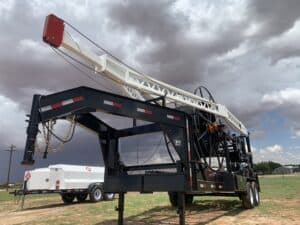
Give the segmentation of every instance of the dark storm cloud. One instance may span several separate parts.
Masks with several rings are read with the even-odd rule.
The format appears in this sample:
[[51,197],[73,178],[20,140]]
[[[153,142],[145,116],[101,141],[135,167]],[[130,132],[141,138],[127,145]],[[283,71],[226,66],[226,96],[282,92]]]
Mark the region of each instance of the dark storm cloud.
[[[141,44],[146,38],[150,38],[157,47],[147,49],[136,56],[136,59],[141,62],[152,76],[156,76],[165,81],[177,85],[181,85],[190,84],[196,81],[200,81],[205,71],[207,62],[214,56],[225,53],[239,46],[243,39],[242,34],[245,25],[243,22],[239,24],[232,24],[220,30],[213,39],[198,40],[189,36],[189,30],[191,22],[188,16],[173,9],[174,1],[156,1],[152,2],[148,1],[129,1],[122,4],[113,4],[109,7],[108,12],[113,25],[124,32],[134,31],[140,38]],[[156,67],[153,70],[152,66]]]
[[[298,0],[289,0],[285,1],[277,0],[255,0],[253,1],[249,1],[248,8],[248,18],[257,29],[251,36],[250,34],[250,40],[254,41],[256,44],[261,45],[261,42],[265,42],[270,40],[281,36],[293,29],[300,17],[300,5]],[[289,36],[285,37],[278,41],[273,43],[266,46],[265,47],[265,54],[272,59],[272,63],[276,63],[281,60],[292,57],[297,57],[300,53],[300,49],[296,43],[297,41],[297,35],[299,38],[299,33],[294,33]],[[299,27],[295,29],[299,29]],[[264,46],[260,47],[264,48]]]
[[[13,7],[1,21],[0,26],[1,33],[0,40],[1,49],[0,56],[0,94],[19,104],[24,113],[29,111],[33,93],[50,93],[84,85],[102,89],[99,85],[87,78],[55,55],[48,46],[42,42],[41,37],[45,15],[49,13],[55,13],[70,22],[94,40],[113,52],[117,56],[123,60],[132,57],[142,69],[141,71],[166,82],[191,91],[201,83],[207,85],[220,103],[224,104],[248,126],[254,129],[260,128],[261,121],[260,114],[273,110],[260,103],[261,97],[266,93],[297,85],[298,78],[291,74],[296,73],[289,68],[275,67],[266,56],[274,61],[293,56],[299,56],[300,52],[296,41],[290,41],[286,43],[276,42],[266,46],[266,42],[283,34],[293,27],[300,14],[300,4],[296,1],[263,0],[259,1],[249,1],[247,5],[247,15],[241,19],[235,20],[243,11],[236,2],[231,5],[235,10],[232,15],[222,14],[228,6],[208,1],[207,13],[203,10],[205,18],[200,17],[199,21],[192,21],[191,16],[199,17],[177,9],[175,1],[127,1],[117,2],[88,1],[87,8],[80,8],[84,3],[73,1],[52,1],[48,5],[34,1],[16,1]],[[82,150],[83,146],[88,149],[100,147],[97,142],[89,142],[85,136],[76,136],[74,145],[70,144],[65,152],[50,156],[51,162],[71,162],[78,163],[80,158],[85,162],[94,162],[94,153]],[[242,46],[246,46],[245,53],[226,59],[215,60],[230,53]],[[291,117],[295,121],[299,120],[295,113],[289,113],[292,109],[284,108],[286,116]],[[257,25],[258,29],[249,36],[245,35],[252,24]],[[25,126],[11,123],[15,129],[23,130],[23,138],[25,138]],[[0,132],[0,143],[4,143],[7,136],[2,128]],[[4,120],[12,120],[8,111],[7,116]],[[130,156],[135,157],[135,145]],[[104,81],[104,85],[112,89],[111,85]],[[191,35],[191,26],[196,27]],[[263,131],[256,135],[262,136]],[[33,4],[40,4],[36,8]],[[102,78],[95,78],[102,82]],[[214,23],[219,19],[220,23]]]
[[[102,166],[103,164],[102,155],[99,143],[96,135],[91,134],[84,132],[81,128],[80,131],[76,133],[76,134],[71,142],[65,145],[63,149],[56,153],[49,152],[47,159],[43,159],[41,154],[36,151],[35,156],[36,163],[32,166],[24,166],[20,164],[23,158],[23,146],[17,146],[17,151],[13,155],[12,167],[11,176],[11,181],[16,182],[22,181],[25,170],[30,170],[36,168],[45,167],[52,164],[68,164],[83,165]],[[0,184],[6,183],[6,173],[8,166],[8,158],[9,154],[7,152],[3,152],[0,148]],[[53,146],[59,146],[58,143],[54,143]],[[42,151],[44,149],[41,147]]]
[[263,38],[268,38],[279,35],[293,27],[296,20],[300,18],[300,5],[298,0],[284,0],[286,1],[278,0],[251,0],[248,5],[249,13],[249,19],[254,21],[261,26],[256,36]]
[[[80,86],[89,86],[101,89],[106,85],[108,91],[113,86],[106,82],[99,76],[90,71],[85,70],[91,76],[103,85],[101,86],[93,81],[84,74],[80,72],[66,62],[53,52],[49,46],[42,42],[42,35],[44,20],[48,12],[38,16],[33,6],[33,3],[26,1],[16,1],[12,8],[9,12],[8,16],[3,19],[0,24],[0,30],[5,31],[5,35],[1,35],[0,40],[0,45],[3,46],[3,51],[0,52],[0,94],[20,104],[21,108],[28,111],[31,101],[32,95],[36,93],[43,94],[63,90]],[[91,21],[87,18],[87,25]]]

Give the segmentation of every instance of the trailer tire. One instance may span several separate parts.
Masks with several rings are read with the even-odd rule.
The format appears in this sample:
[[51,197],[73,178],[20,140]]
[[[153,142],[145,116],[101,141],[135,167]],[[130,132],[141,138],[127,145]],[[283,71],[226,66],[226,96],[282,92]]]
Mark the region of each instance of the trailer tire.
[[255,207],[254,194],[252,186],[250,182],[247,182],[246,187],[246,193],[245,193],[241,195],[242,203],[243,208],[247,209],[251,209]]
[[[169,196],[169,200],[171,204],[173,207],[177,207],[178,205],[178,193],[176,192],[168,192]],[[185,198],[185,204],[188,205],[192,205],[193,201],[193,197],[195,196],[191,195],[187,195],[186,193]]]
[[93,202],[97,202],[102,200],[103,196],[103,190],[100,186],[96,186],[93,188],[92,189],[89,195],[90,196],[90,200]]
[[109,201],[110,201],[114,200],[115,194],[113,193],[105,193],[104,196],[104,200]]
[[256,182],[253,182],[251,183],[254,197],[254,205],[257,206],[260,204],[260,194],[258,188],[258,186]]
[[188,205],[192,205],[193,201],[193,197],[195,196],[191,195],[185,195],[185,204]]
[[171,204],[173,207],[177,207],[178,205],[178,196],[177,192],[168,192],[169,198],[169,200]]
[[76,198],[78,202],[84,202],[87,198],[88,194],[84,192],[76,194]]
[[61,196],[62,199],[65,204],[69,204],[73,203],[75,196],[73,193],[62,193]]

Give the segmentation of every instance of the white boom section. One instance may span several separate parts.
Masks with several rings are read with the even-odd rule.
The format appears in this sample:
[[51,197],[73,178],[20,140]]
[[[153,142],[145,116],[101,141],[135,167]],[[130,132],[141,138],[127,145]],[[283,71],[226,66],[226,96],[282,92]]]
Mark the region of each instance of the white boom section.
[[235,129],[245,135],[249,134],[246,128],[224,105],[214,103],[206,99],[191,93],[152,78],[143,74],[138,73],[122,63],[107,54],[104,54],[100,56],[87,49],[82,48],[79,44],[72,39],[68,33],[64,32],[62,42],[59,48],[65,49],[71,52],[93,66],[96,72],[102,74],[108,78],[120,84],[129,96],[136,99],[145,99],[141,93],[150,96],[165,96],[166,100],[171,102],[196,108],[202,111],[208,112],[223,118]]

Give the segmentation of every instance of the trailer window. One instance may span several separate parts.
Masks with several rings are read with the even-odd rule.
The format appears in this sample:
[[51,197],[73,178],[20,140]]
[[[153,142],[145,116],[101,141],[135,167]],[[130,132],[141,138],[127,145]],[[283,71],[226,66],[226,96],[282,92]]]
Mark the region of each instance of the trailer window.
[[[156,133],[136,135],[135,136],[123,137],[119,139],[119,151],[121,159],[126,166],[139,165],[154,164],[169,163],[173,163],[168,153],[168,150],[165,141],[163,132],[154,132]],[[177,153],[172,145],[173,144],[168,144],[170,152],[175,160],[180,160]]]

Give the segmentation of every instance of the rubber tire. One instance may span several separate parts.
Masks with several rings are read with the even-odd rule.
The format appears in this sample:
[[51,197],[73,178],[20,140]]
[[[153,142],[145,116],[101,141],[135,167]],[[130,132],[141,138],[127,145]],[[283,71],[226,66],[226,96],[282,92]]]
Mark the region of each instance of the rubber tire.
[[258,190],[258,186],[256,182],[251,182],[253,192],[254,198],[254,205],[257,206],[260,204],[260,194]]
[[113,193],[105,193],[104,196],[104,200],[109,201],[110,201],[114,200],[115,196],[115,194]]
[[74,199],[75,199],[75,195],[72,193],[62,193],[61,196],[62,199],[65,204],[69,204],[73,203]]
[[242,201],[242,205],[244,209],[251,209],[255,207],[254,196],[254,194],[251,183],[249,182],[247,182],[246,187],[246,193],[244,193],[241,197]]
[[[169,200],[171,204],[173,207],[177,207],[178,205],[178,193],[176,192],[168,192],[169,198]],[[193,197],[195,196],[191,195],[187,195],[186,193],[185,198],[185,204],[188,205],[192,205],[193,201]]]
[[84,202],[87,198],[88,194],[84,192],[82,193],[80,193],[76,194],[76,198],[78,202]]
[[185,195],[185,204],[188,205],[192,205],[193,201],[193,197],[195,196],[191,195]]
[[95,187],[91,190],[91,191],[89,195],[90,196],[90,200],[93,202],[98,202],[102,200],[103,198],[103,191],[101,187],[97,186]]
[[177,207],[178,205],[178,196],[177,192],[168,192],[169,198],[169,200],[171,204],[173,207]]

